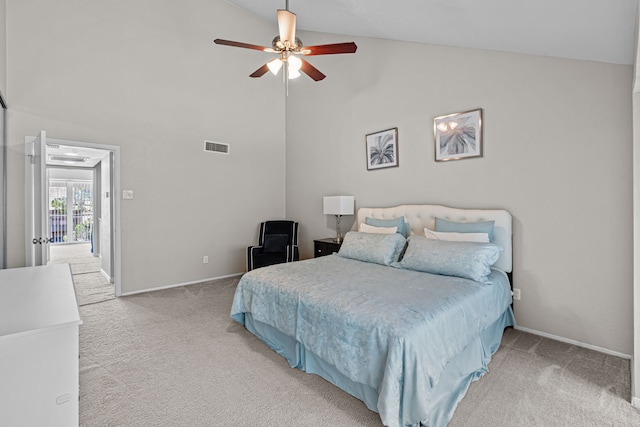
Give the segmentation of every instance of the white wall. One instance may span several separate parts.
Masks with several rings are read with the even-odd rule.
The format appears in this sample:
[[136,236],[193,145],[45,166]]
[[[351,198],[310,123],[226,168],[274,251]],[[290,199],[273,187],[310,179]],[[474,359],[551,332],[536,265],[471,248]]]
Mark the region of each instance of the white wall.
[[[190,0],[185,2],[149,0],[96,2],[83,0],[7,0],[7,97],[11,100],[8,118],[8,267],[24,266],[24,137],[45,129],[49,138],[121,146],[121,188],[134,191],[135,199],[122,201],[122,289],[124,293],[244,272],[246,246],[256,242],[258,223],[264,219],[284,217],[284,94],[281,82],[247,77],[267,59],[263,53],[213,45],[215,37],[255,42],[272,39],[275,26],[221,0]],[[203,152],[204,139],[230,143],[230,156]],[[209,256],[209,264],[203,264],[204,255]]]
[[[356,196],[356,206],[389,206],[408,203],[437,203],[456,207],[505,208],[514,216],[514,286],[521,289],[522,301],[514,303],[518,325],[624,354],[632,354],[632,146],[631,103],[632,67],[591,62],[360,38],[356,38],[357,54],[315,57],[310,61],[329,76],[318,84],[308,79],[296,83],[287,100],[287,214],[301,221],[302,257],[312,257],[312,239],[333,236],[336,219],[323,216],[321,202],[322,195],[345,194]],[[433,117],[482,107],[484,114],[484,158],[441,163],[434,162]],[[366,171],[365,134],[394,127],[399,129],[399,168]],[[305,32],[300,36],[306,44],[334,43],[353,39]]]

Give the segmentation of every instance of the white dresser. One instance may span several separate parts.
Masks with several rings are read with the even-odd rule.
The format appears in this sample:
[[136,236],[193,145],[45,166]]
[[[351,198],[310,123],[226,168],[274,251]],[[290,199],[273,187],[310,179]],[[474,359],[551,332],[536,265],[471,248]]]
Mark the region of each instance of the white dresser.
[[64,263],[46,266],[0,270],[0,426],[61,426],[79,426],[79,325],[82,324],[69,265]]

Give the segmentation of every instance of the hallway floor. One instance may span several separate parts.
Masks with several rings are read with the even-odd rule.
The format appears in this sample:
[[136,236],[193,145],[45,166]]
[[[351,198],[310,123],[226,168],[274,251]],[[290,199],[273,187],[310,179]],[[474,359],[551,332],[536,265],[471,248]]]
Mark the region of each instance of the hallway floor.
[[91,252],[91,243],[80,243],[76,244],[67,244],[51,245],[50,250],[50,257],[49,264],[69,263],[70,265],[79,306],[101,302],[115,298],[113,284],[109,282],[100,271],[101,265],[101,261],[99,257],[94,256]]

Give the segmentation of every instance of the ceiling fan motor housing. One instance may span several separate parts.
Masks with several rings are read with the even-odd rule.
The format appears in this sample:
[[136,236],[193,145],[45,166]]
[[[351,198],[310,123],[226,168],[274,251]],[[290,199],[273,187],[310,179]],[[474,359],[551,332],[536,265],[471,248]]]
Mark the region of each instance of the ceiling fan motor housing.
[[[282,42],[279,35],[276,35],[272,41],[272,45],[273,49],[279,52],[282,51],[299,51],[303,45],[300,39],[296,36],[294,43],[292,44],[288,41]],[[286,45],[289,44],[289,46]]]

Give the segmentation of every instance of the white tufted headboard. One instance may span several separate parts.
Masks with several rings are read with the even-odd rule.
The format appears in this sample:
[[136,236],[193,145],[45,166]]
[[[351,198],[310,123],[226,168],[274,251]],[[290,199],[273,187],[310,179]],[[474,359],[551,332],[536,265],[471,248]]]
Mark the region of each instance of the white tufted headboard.
[[357,219],[352,229],[356,231],[367,216],[378,219],[391,219],[404,216],[406,222],[410,222],[412,233],[424,236],[424,227],[434,230],[436,217],[458,222],[495,221],[493,242],[503,248],[500,257],[493,266],[508,273],[512,272],[512,215],[505,210],[493,209],[489,210],[479,209],[460,209],[437,205],[402,205],[388,208],[358,208]]

